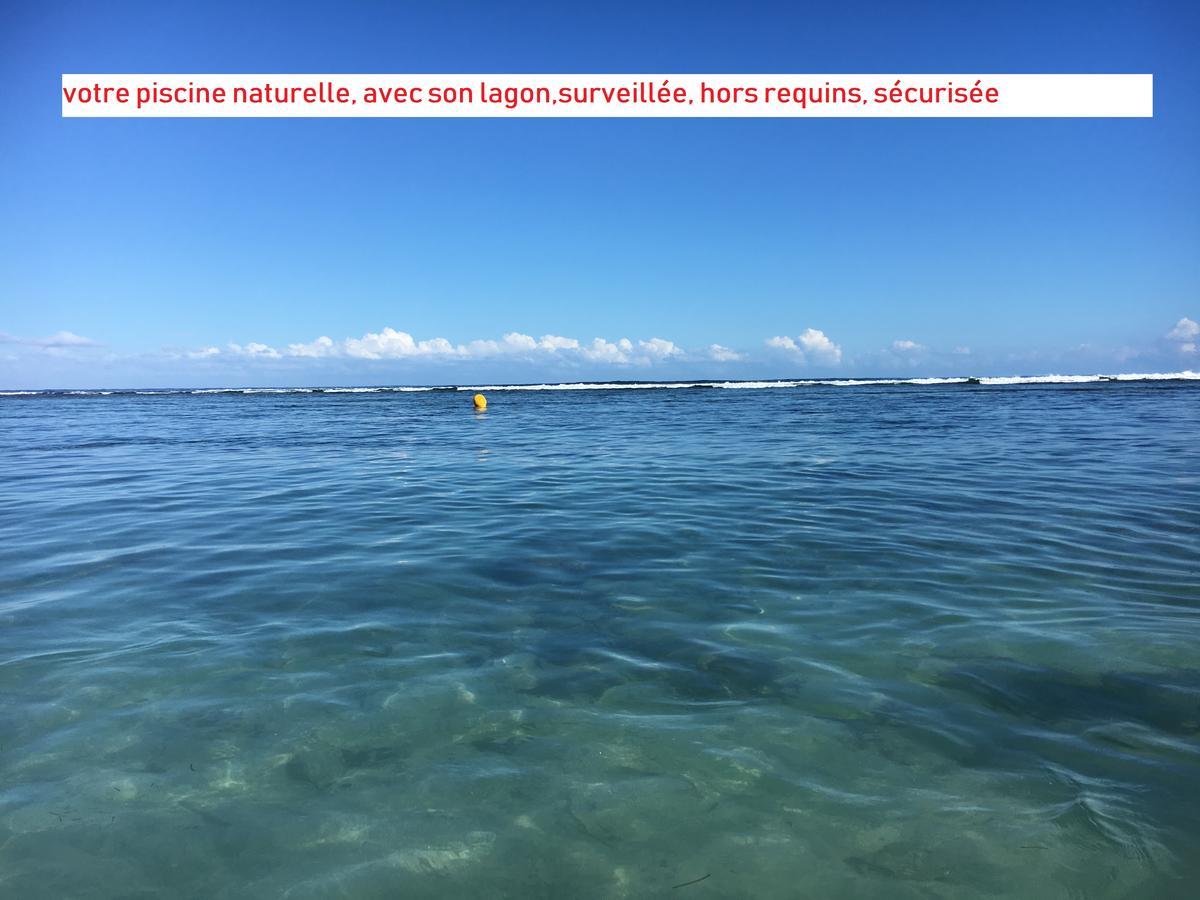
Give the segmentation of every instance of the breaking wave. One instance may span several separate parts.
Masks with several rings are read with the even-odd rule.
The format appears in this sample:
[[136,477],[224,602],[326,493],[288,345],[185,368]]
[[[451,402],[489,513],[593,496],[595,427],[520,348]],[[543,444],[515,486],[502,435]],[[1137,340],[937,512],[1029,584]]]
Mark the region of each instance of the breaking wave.
[[0,391],[0,397],[80,396],[85,397],[116,396],[243,395],[269,394],[359,394],[416,393],[443,391],[546,391],[688,389],[776,389],[813,387],[916,386],[966,385],[988,387],[999,386],[1123,382],[1200,381],[1200,372],[1185,370],[1171,373],[1130,373],[1075,375],[1057,374],[1009,376],[978,376],[903,378],[842,378],[744,381],[594,382],[473,385],[322,387],[295,387],[281,388],[259,387],[132,390],[20,390]]

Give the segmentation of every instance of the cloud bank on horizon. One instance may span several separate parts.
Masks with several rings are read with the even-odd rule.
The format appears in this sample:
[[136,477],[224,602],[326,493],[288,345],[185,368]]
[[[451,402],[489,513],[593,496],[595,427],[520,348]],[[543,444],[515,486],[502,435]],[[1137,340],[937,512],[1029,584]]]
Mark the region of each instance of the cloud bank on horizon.
[[794,336],[778,334],[764,339],[758,347],[734,349],[715,342],[692,351],[662,337],[583,340],[555,334],[535,336],[512,331],[497,339],[475,339],[459,344],[442,337],[422,339],[392,327],[338,340],[322,335],[309,342],[274,345],[252,340],[182,350],[166,349],[145,353],[119,353],[90,338],[64,330],[45,337],[20,337],[0,331],[0,377],[11,383],[15,372],[18,386],[35,386],[46,361],[123,372],[123,378],[137,380],[139,370],[158,384],[176,372],[180,378],[218,382],[224,378],[275,377],[316,382],[336,368],[338,378],[419,377],[450,380],[469,366],[473,376],[499,370],[531,378],[576,376],[576,380],[633,376],[643,378],[713,375],[724,378],[785,377],[798,372],[848,376],[906,374],[964,374],[968,365],[1011,374],[1032,373],[1040,363],[1064,365],[1108,364],[1115,373],[1136,359],[1186,370],[1200,362],[1200,324],[1185,315],[1157,339],[1142,346],[1098,350],[1085,344],[1057,356],[1013,352],[983,360],[963,345],[940,351],[907,337],[894,339],[887,347],[850,354],[822,330],[809,326]]
[[671,341],[656,337],[635,342],[627,338],[611,341],[598,337],[587,343],[565,336],[547,335],[537,338],[517,332],[506,333],[500,340],[477,339],[465,344],[455,344],[442,337],[419,341],[409,333],[386,327],[379,332],[337,341],[323,335],[308,343],[292,343],[280,350],[258,343],[243,345],[230,343],[226,349],[211,346],[188,354],[193,358],[211,358],[225,352],[241,356],[272,358],[395,360],[416,358],[460,360],[505,357],[564,357],[617,365],[646,364],[683,355],[683,351]]

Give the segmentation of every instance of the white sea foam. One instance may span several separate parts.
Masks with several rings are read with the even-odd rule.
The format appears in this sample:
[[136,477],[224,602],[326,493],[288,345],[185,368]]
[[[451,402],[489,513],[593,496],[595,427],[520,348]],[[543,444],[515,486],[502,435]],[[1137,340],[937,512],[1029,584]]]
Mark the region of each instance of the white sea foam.
[[1062,375],[1053,374],[1040,376],[1015,376],[983,377],[978,380],[984,385],[1050,384],[1089,383],[1103,381],[1104,377],[1100,375]]
[[1185,370],[1185,371],[1173,373],[1127,373],[1110,376],[1117,380],[1124,381],[1159,380],[1200,380],[1200,372]]
[[766,381],[604,382],[547,383],[533,384],[498,384],[471,386],[375,386],[369,387],[217,388],[140,390],[22,390],[0,391],[0,397],[61,396],[156,396],[225,394],[249,395],[262,394],[335,394],[398,393],[456,390],[461,392],[625,390],[712,388],[746,390],[814,387],[818,386],[847,387],[902,385],[927,386],[972,384],[983,386],[1003,386],[1049,384],[1076,384],[1101,382],[1190,381],[1200,380],[1200,372],[1185,370],[1171,373],[1124,373],[1075,375],[1057,374],[1012,376],[888,378],[806,379]]
[[480,391],[531,391],[554,390],[606,390],[629,389],[674,389],[716,386],[711,382],[624,382],[608,383],[579,382],[575,383],[557,383],[514,385],[459,386],[456,390],[469,392]]
[[1047,384],[1093,383],[1103,381],[1147,381],[1170,380],[1200,380],[1200,373],[1186,370],[1172,373],[1135,373],[1072,375],[1053,374],[1033,376],[981,377],[979,383],[986,385]]
[[404,392],[426,392],[440,389],[436,387],[416,386],[377,386],[373,387],[304,387],[282,388],[220,388],[177,390],[167,390],[137,393],[188,394],[298,394],[321,393],[381,393]]
[[723,381],[594,383],[567,383],[553,384],[460,386],[459,391],[517,391],[711,388],[728,389],[761,389],[818,386],[847,387],[901,385],[925,386],[971,384],[986,386],[998,386],[1032,384],[1067,384],[1109,381],[1123,381],[1200,380],[1200,373],[1186,370],[1172,373],[1138,373],[1075,375],[1052,374],[1029,376],[972,377],[966,376],[903,378],[817,379],[766,381]]
[[324,394],[418,394],[422,391],[434,391],[438,388],[409,388],[404,388],[319,388],[318,390]]

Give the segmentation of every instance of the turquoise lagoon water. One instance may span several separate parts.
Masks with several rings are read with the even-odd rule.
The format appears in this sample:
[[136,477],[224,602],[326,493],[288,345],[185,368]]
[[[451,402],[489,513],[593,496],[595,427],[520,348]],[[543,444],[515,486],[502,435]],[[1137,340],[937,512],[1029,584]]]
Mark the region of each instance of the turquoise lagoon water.
[[487,415],[474,416],[464,392],[9,395],[0,402],[0,896],[18,898],[462,898],[789,898],[1191,897],[1200,874],[1200,383],[1144,382],[1067,384],[797,385],[789,388],[491,391]]

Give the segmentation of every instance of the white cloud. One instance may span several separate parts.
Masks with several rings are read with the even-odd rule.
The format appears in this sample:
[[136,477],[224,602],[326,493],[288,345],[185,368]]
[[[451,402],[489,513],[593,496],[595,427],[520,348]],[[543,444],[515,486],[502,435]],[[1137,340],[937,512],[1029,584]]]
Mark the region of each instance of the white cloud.
[[289,344],[288,355],[299,356],[340,356],[364,359],[399,359],[412,357],[474,359],[510,355],[555,354],[564,351],[577,351],[581,346],[576,339],[553,335],[546,335],[539,339],[517,332],[506,333],[500,340],[475,340],[463,345],[455,345],[441,337],[417,341],[411,334],[388,327],[377,333],[368,333],[359,338],[348,338],[338,343],[324,336],[311,344]]
[[741,354],[719,344],[713,344],[708,347],[708,354],[711,359],[722,362],[735,361],[742,358]]
[[626,363],[630,360],[628,354],[632,349],[632,344],[627,338],[613,343],[601,338],[597,337],[588,345],[580,347],[580,351],[587,360],[620,364]]
[[1168,341],[1176,342],[1176,348],[1179,352],[1188,354],[1195,353],[1197,349],[1197,338],[1200,338],[1200,324],[1189,318],[1185,317],[1180,319],[1173,329],[1165,336]]
[[307,344],[289,344],[286,352],[288,356],[312,358],[319,358],[336,354],[336,346],[333,340],[326,336],[322,336]]
[[972,352],[970,348],[965,346],[959,346],[954,348],[952,352],[956,355],[971,355]]
[[913,340],[896,340],[892,342],[892,351],[903,353],[918,352],[925,349],[922,345],[914,341]]
[[1186,317],[1180,319],[1176,325],[1166,337],[1170,340],[1178,340],[1183,341],[1193,339],[1200,336],[1200,324]]
[[63,330],[47,337],[37,338],[24,338],[0,332],[0,343],[13,343],[45,349],[54,348],[89,347],[99,346],[98,342],[72,332]]
[[[490,340],[475,340],[464,346],[459,346],[460,355],[467,357],[480,358],[495,356],[507,351],[515,353],[527,352],[531,347],[519,339],[527,336],[513,334],[500,341]],[[455,349],[451,347],[451,354]]]
[[842,349],[818,329],[808,328],[795,339],[787,336],[775,336],[765,342],[768,347],[784,351],[798,358],[803,362],[817,362],[831,364],[841,363]]
[[503,336],[503,345],[516,351],[532,351],[537,349],[537,342],[532,336],[523,334],[518,332],[511,332]]
[[539,348],[550,351],[569,350],[573,350],[578,349],[579,343],[576,339],[552,335],[544,335],[539,342]]
[[809,328],[799,336],[799,341],[806,354],[811,355],[830,362],[837,363],[841,362],[841,348],[834,343],[820,330]]
[[89,338],[78,335],[68,331],[60,331],[51,336],[34,341],[41,347],[74,347],[97,346],[97,342]]
[[682,350],[671,341],[655,337],[648,340],[639,340],[636,345],[626,337],[613,342],[597,336],[590,343],[578,346],[579,355],[589,361],[622,365],[632,363],[644,365],[682,355]]
[[223,354],[249,359],[274,360],[285,358],[313,359],[330,358],[373,360],[390,360],[412,358],[466,360],[505,357],[527,359],[557,359],[569,362],[589,361],[621,365],[630,364],[645,365],[683,356],[683,350],[672,341],[657,337],[635,342],[627,338],[612,341],[597,337],[587,344],[566,336],[548,334],[538,338],[518,332],[509,332],[498,340],[484,339],[456,345],[441,337],[418,341],[409,333],[386,327],[380,331],[338,341],[324,335],[308,343],[291,343],[281,350],[259,342],[243,344],[231,343],[223,350],[215,347],[207,347],[187,352],[186,356],[193,359],[204,359]]
[[281,355],[278,350],[267,345],[257,342],[251,342],[242,346],[233,342],[227,345],[230,353],[237,356],[260,359],[279,359]]
[[638,347],[649,359],[665,359],[683,353],[673,342],[653,336],[649,341],[638,341]]
[[457,355],[473,358],[489,357],[505,354],[514,354],[528,356],[540,353],[556,353],[560,351],[578,349],[580,343],[575,339],[552,335],[546,335],[539,339],[517,332],[509,332],[500,341],[488,340],[474,340],[467,345],[454,348]]
[[418,342],[408,333],[385,327],[381,332],[365,334],[361,339],[347,338],[341,345],[343,355],[361,359],[395,359],[399,358],[455,355],[456,349],[445,338],[435,338]]

